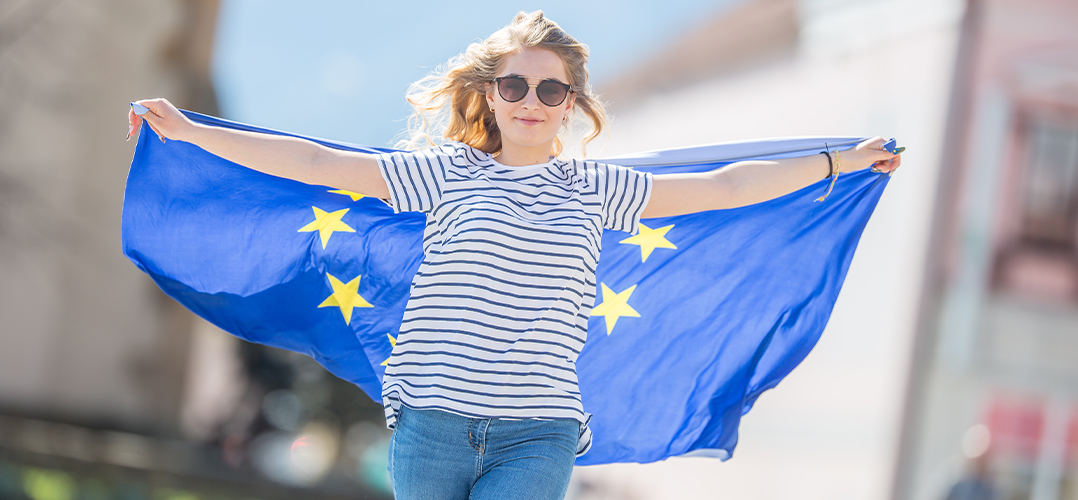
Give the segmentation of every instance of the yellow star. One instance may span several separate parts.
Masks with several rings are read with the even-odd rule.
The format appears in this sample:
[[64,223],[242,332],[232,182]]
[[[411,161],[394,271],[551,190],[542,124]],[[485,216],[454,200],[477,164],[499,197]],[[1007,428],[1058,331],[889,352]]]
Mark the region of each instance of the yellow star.
[[321,239],[323,249],[325,249],[329,239],[334,232],[354,232],[356,231],[341,220],[349,209],[344,209],[333,212],[327,212],[317,207],[312,207],[315,215],[315,220],[299,229],[298,232],[309,232],[318,231]]
[[331,193],[345,195],[350,197],[353,202],[362,199],[365,195],[346,190],[340,189],[335,190],[331,190],[327,192]]
[[[387,336],[391,345],[391,347],[395,347],[396,345],[396,338],[389,334],[387,334]],[[387,366],[390,359],[391,358],[387,358],[386,360],[381,363],[381,366]]]
[[611,333],[619,318],[623,316],[636,317],[640,317],[639,313],[627,304],[627,302],[637,285],[634,285],[624,291],[615,294],[605,283],[601,283],[603,302],[592,309],[591,316],[604,316],[608,335]]
[[358,289],[361,277],[362,276],[358,276],[346,284],[335,277],[327,273],[333,292],[330,296],[323,301],[318,307],[327,307],[334,306],[339,307],[347,325],[350,322],[354,307],[374,307],[358,294]]
[[665,238],[666,233],[675,226],[673,225],[666,226],[656,229],[651,229],[641,223],[639,226],[639,233],[619,242],[625,244],[635,244],[640,246],[643,264],[655,248],[665,248],[674,249],[678,248]]

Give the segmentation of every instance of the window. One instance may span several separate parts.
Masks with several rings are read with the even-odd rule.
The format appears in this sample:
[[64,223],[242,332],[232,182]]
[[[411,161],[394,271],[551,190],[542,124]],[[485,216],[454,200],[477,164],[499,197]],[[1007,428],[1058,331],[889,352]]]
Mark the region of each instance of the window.
[[1035,108],[1025,114],[1018,130],[1020,149],[1012,169],[1014,182],[1010,196],[1004,197],[1005,208],[1000,215],[1007,221],[1004,238],[996,258],[994,286],[999,291],[1057,301],[1078,302],[1078,112],[1064,112],[1057,108]]
[[1020,240],[1025,245],[1075,254],[1078,236],[1078,115],[1057,116],[1042,115],[1033,117],[1028,128],[1028,159],[1021,202]]

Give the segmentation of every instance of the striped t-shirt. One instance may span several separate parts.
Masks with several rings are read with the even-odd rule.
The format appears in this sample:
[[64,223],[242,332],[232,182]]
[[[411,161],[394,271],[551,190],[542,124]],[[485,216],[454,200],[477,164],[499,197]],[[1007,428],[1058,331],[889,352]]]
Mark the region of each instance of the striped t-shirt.
[[382,154],[378,159],[395,212],[418,211],[428,214],[423,243],[425,257],[414,278],[400,331],[384,375],[382,392],[388,427],[394,429],[401,404],[420,409],[439,409],[470,417],[497,418],[572,418],[582,423],[577,453],[582,455],[591,445],[591,435],[580,398],[575,363],[585,343],[589,318],[596,296],[595,274],[603,228],[634,232],[651,192],[651,174],[594,162],[556,159],[537,165],[507,166],[497,163],[490,155],[458,141],[422,151]]

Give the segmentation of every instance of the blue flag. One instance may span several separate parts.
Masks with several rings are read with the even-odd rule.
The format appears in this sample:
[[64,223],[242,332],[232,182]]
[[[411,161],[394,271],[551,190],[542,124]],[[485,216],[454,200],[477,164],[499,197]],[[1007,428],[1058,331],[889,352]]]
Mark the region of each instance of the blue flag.
[[[637,235],[605,230],[596,278],[599,285],[585,346],[577,363],[582,398],[594,436],[592,449],[576,461],[580,465],[620,462],[651,462],[686,454],[729,458],[736,444],[739,421],[762,393],[778,384],[812,349],[827,323],[860,236],[889,178],[865,170],[841,176],[825,202],[813,202],[827,189],[824,181],[783,197],[753,206],[642,221]],[[123,207],[122,242],[124,253],[170,296],[223,330],[249,341],[308,354],[339,377],[356,384],[374,400],[380,402],[381,378],[398,332],[414,274],[422,259],[423,213],[395,214],[383,201],[331,187],[309,185],[256,172],[179,141],[162,142],[143,125],[130,170]],[[830,137],[732,143],[639,154],[604,161],[658,174],[712,170],[739,160],[796,157],[853,146],[861,139]],[[292,135],[187,112],[189,118],[204,124],[272,134]],[[304,137],[330,147],[375,153],[389,150]]]

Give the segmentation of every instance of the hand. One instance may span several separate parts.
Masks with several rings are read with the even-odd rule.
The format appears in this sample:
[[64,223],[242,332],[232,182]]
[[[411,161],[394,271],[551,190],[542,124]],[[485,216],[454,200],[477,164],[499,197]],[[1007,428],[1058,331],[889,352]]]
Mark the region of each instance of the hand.
[[141,126],[141,120],[145,119],[147,123],[163,142],[167,139],[182,140],[197,126],[185,116],[166,99],[159,98],[135,101],[136,103],[146,107],[150,110],[141,116],[135,114],[134,109],[129,109],[128,115],[129,121],[129,129],[127,139],[129,140],[131,136]]
[[901,165],[901,155],[892,154],[882,147],[887,141],[880,137],[875,137],[860,143],[852,149],[836,153],[839,159],[840,172],[850,172],[872,167],[882,172],[891,173]]

